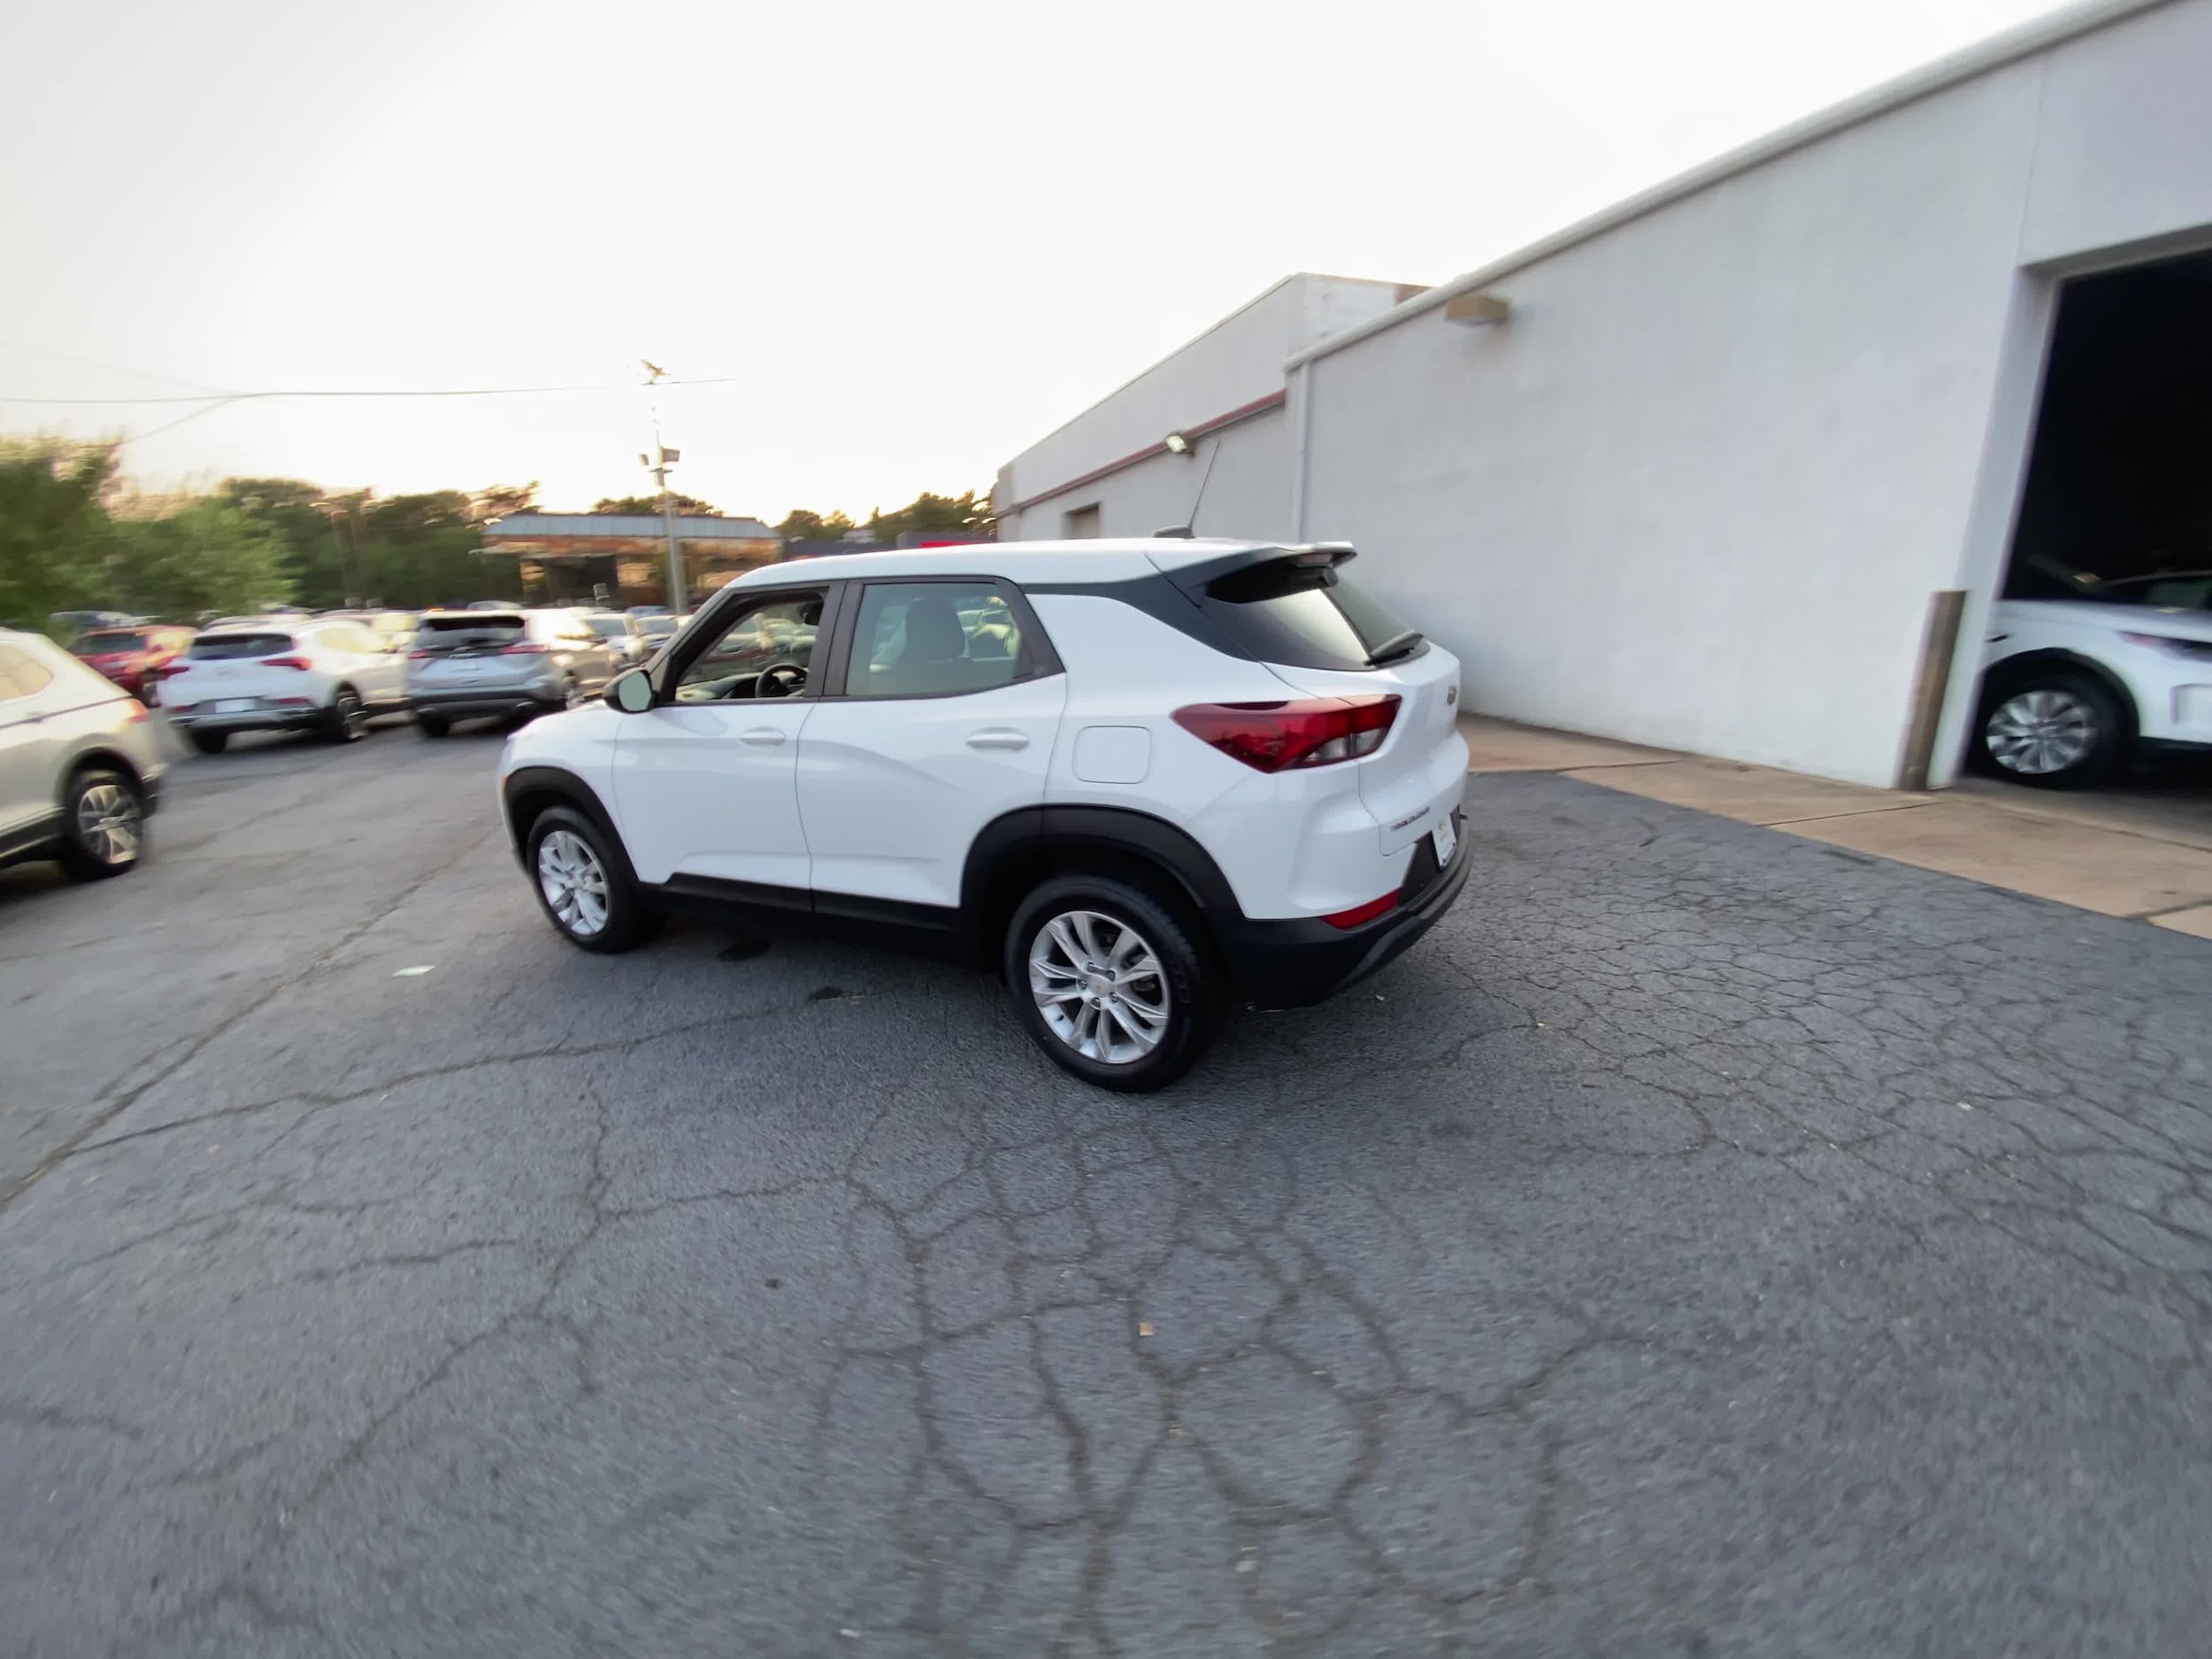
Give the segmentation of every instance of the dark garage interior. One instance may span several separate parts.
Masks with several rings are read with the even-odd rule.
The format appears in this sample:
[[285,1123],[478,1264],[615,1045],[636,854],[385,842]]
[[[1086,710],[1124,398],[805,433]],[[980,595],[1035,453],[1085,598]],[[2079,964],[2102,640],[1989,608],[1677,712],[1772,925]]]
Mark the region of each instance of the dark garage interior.
[[[2007,598],[2096,597],[2204,609],[2212,595],[2212,253],[2072,280],[2062,289],[2004,592]],[[2158,584],[2140,580],[2167,572],[2198,572],[2197,580]]]

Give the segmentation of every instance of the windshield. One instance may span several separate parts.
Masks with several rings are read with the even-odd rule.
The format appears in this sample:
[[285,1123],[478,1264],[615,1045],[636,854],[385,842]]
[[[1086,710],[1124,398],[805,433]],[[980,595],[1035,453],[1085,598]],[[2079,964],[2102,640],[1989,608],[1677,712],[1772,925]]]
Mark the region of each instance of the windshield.
[[418,626],[413,644],[417,653],[499,649],[526,635],[526,620],[520,613],[488,611],[423,618]]
[[147,635],[141,631],[109,631],[87,634],[77,641],[72,649],[80,657],[140,650],[147,648]]
[[625,619],[619,617],[591,616],[584,618],[587,626],[603,639],[618,639],[626,636],[629,631]]
[[677,619],[666,615],[645,616],[638,618],[641,632],[649,638],[657,640],[672,636],[678,629]]
[[256,658],[289,652],[296,648],[290,635],[271,633],[242,633],[211,636],[204,634],[194,643],[188,654],[192,659],[200,661]]

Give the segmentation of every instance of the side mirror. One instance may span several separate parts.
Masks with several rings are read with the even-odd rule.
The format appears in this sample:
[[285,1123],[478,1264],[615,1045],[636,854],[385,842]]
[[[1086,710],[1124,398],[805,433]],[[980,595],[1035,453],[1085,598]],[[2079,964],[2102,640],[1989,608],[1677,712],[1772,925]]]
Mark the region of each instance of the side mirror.
[[610,682],[605,695],[608,703],[621,712],[632,714],[645,712],[654,705],[654,691],[649,679],[643,672],[635,670],[620,674]]

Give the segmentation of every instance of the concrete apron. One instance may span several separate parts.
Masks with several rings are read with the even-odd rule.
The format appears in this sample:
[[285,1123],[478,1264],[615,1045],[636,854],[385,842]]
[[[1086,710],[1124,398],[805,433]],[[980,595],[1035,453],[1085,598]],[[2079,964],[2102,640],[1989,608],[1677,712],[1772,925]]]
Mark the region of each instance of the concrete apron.
[[2051,796],[1978,779],[1959,790],[1921,794],[1864,787],[1744,764],[1682,755],[1470,715],[1460,722],[1471,750],[1471,772],[1551,771],[1584,781],[2116,917],[2138,918],[2212,941],[2212,817],[2190,810],[2150,812],[2095,795]]

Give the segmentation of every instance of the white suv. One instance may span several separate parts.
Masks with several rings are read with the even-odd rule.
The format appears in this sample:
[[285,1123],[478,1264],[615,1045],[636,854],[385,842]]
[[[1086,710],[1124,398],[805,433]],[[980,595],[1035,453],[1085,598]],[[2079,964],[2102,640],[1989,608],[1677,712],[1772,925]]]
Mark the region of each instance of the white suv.
[[357,741],[373,714],[406,707],[405,649],[396,635],[379,634],[357,621],[277,618],[265,623],[240,622],[214,626],[198,634],[188,653],[170,664],[160,683],[159,701],[170,720],[204,754],[221,753],[232,734],[250,730],[311,729],[334,741]]
[[2013,597],[1992,607],[1971,758],[2001,776],[2040,787],[2075,787],[2096,783],[2124,767],[2133,750],[2212,753],[2212,572],[2199,571],[2074,584],[2078,591],[2059,598]]
[[999,966],[1034,1038],[1068,1071],[1113,1088],[1154,1089],[1187,1071],[1232,1002],[1276,1008],[1313,1002],[1371,972],[1411,944],[1454,901],[1466,876],[1455,848],[1468,751],[1456,729],[1459,665],[1344,579],[1352,549],[1163,539],[977,546],[828,557],[751,572],[710,601],[652,664],[619,676],[601,703],[537,722],[511,738],[499,769],[499,795],[515,848],[557,929],[587,950],[627,949],[656,910],[700,902],[802,917],[879,939],[888,927],[956,958]]
[[135,866],[145,848],[145,819],[157,808],[166,766],[149,709],[140,700],[40,636],[0,629],[0,865],[31,858],[59,857],[73,874],[92,879],[120,874]]

